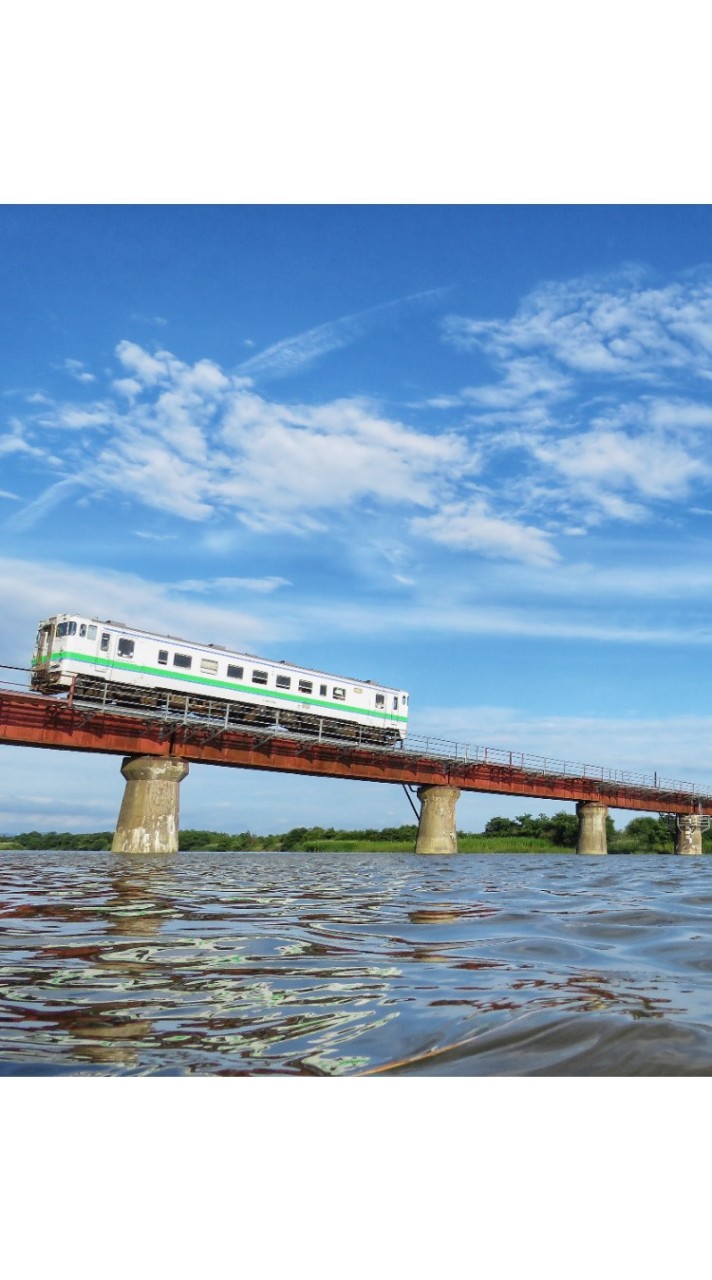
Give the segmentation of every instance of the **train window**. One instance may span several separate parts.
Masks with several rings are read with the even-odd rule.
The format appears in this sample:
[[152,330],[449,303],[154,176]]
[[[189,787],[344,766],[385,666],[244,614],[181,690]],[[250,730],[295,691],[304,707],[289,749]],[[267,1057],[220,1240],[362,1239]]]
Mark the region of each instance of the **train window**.
[[278,674],[276,677],[276,688],[289,689],[291,686],[291,678],[287,676]]
[[202,673],[215,675],[218,671],[218,663],[216,660],[200,658],[200,669]]
[[393,700],[393,709],[396,710],[398,709],[398,697],[394,695]]
[[109,633],[102,633],[101,637],[100,646],[100,651],[105,653],[109,651],[109,647],[110,637]]
[[60,638],[65,636],[67,632],[67,624],[63,622],[58,624],[56,630],[56,636]]
[[190,669],[192,665],[192,657],[189,655],[178,653],[174,653],[173,660],[173,664],[174,666],[186,669]]
[[228,678],[238,680],[242,679],[244,674],[244,668],[241,666],[229,664],[227,668],[227,674]]
[[333,696],[335,700],[345,700],[346,694],[345,688],[337,686],[333,688]]
[[268,681],[268,672],[261,670],[253,670],[252,675],[252,683],[259,685],[267,685]]
[[79,630],[79,634],[80,638],[85,638],[86,636],[87,629],[85,624],[81,624]]
[[407,695],[403,695],[402,700],[402,704],[405,708],[408,704],[408,697]]
[[319,695],[326,698],[328,690],[326,685],[323,684],[319,686]]
[[301,679],[298,683],[298,691],[302,693],[311,694],[313,690],[313,682]]
[[96,640],[97,630],[96,625],[90,624],[87,629],[87,638],[90,640]]
[[376,694],[375,699],[375,704],[377,708],[385,708],[385,696],[382,694]]
[[123,658],[133,658],[135,645],[134,641],[121,636],[118,642],[118,650],[117,648],[118,657]]
[[167,665],[168,661],[168,650],[162,649],[158,651],[158,663],[161,665]]

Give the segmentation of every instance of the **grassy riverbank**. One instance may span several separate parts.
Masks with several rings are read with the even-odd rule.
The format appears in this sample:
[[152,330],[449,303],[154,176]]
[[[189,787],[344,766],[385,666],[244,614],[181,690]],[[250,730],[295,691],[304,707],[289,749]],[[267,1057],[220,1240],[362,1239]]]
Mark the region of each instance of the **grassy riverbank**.
[[[534,838],[519,838],[487,837],[482,835],[462,833],[458,838],[458,852],[463,853],[514,852],[526,853],[535,852],[562,852],[546,840]],[[415,840],[402,841],[327,839],[309,843],[304,851],[325,852],[413,852]]]

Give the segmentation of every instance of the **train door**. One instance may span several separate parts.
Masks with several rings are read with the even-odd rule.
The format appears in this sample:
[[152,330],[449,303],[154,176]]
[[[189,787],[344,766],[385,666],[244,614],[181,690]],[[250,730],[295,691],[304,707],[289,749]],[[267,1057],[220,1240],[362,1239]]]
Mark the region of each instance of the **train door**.
[[116,647],[116,638],[111,632],[99,626],[94,672],[103,679],[110,680],[112,673]]
[[389,693],[386,696],[387,720],[392,724],[397,726],[399,722],[399,715],[400,697],[396,694]]

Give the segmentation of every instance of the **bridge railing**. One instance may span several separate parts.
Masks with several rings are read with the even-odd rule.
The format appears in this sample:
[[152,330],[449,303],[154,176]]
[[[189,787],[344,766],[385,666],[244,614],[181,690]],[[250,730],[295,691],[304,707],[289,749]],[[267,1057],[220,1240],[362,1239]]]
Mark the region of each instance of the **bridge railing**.
[[530,753],[454,742],[431,737],[408,734],[403,748],[413,753],[455,761],[462,764],[487,765],[498,768],[516,769],[531,774],[563,778],[588,779],[604,783],[657,791],[683,792],[707,797],[711,794],[709,789],[696,784],[665,778],[656,773],[651,775],[633,771],[617,770],[601,766],[541,756]]
[[[89,719],[104,712],[159,723],[165,733],[180,726],[210,729],[216,737],[225,732],[259,733],[263,737],[285,737],[307,744],[322,742],[338,749],[366,748],[372,751],[395,753],[445,761],[462,766],[486,766],[546,777],[582,779],[639,790],[690,795],[708,802],[712,799],[712,791],[699,785],[659,776],[558,759],[525,752],[462,743],[430,736],[409,733],[405,739],[391,744],[378,744],[370,741],[367,727],[355,725],[353,737],[347,740],[334,736],[334,720],[318,719],[313,733],[296,732],[281,721],[279,711],[256,708],[249,719],[236,719],[236,705],[220,700],[166,691],[164,703],[156,707],[140,707],[114,702],[118,689],[107,681],[98,697],[83,699],[65,695],[77,711],[84,712]],[[29,681],[30,669],[0,664],[0,690],[30,694]],[[57,703],[63,696],[34,693],[32,697]]]

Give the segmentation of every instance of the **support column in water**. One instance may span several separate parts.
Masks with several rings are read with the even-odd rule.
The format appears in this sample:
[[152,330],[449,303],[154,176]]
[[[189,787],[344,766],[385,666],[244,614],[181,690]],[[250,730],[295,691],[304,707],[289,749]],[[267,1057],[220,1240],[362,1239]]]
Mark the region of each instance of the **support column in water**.
[[178,851],[179,816],[179,784],[189,771],[189,765],[181,759],[172,757],[130,756],[124,758],[121,771],[127,782],[112,846],[112,852],[148,854],[159,853],[174,853]]
[[426,785],[418,788],[418,795],[421,805],[418,831],[415,849],[415,853],[432,854],[448,854],[457,853],[456,804],[461,792],[458,788],[438,785]]
[[679,855],[702,855],[702,829],[696,814],[687,815],[678,815],[675,834],[675,853]]
[[608,853],[607,846],[606,820],[608,813],[608,809],[606,805],[593,801],[578,801],[576,808],[578,823],[578,835],[576,852],[580,854],[593,854],[600,855]]

